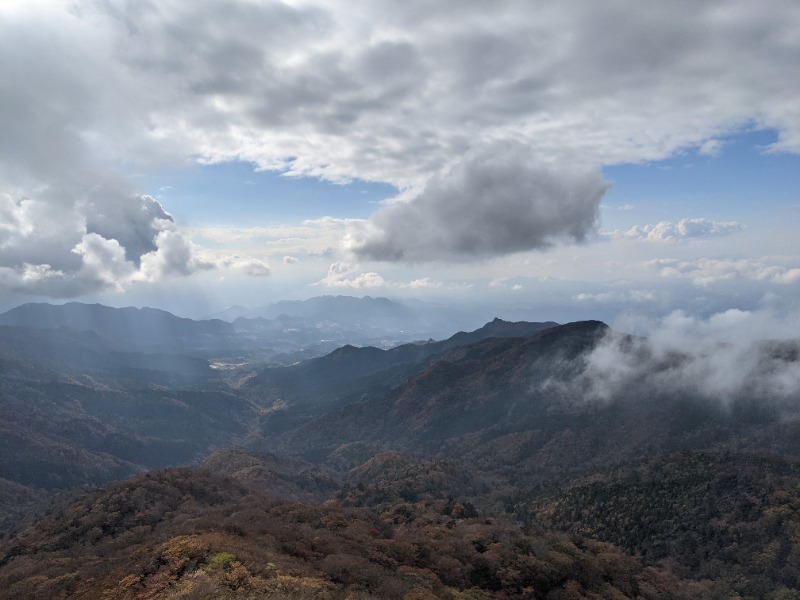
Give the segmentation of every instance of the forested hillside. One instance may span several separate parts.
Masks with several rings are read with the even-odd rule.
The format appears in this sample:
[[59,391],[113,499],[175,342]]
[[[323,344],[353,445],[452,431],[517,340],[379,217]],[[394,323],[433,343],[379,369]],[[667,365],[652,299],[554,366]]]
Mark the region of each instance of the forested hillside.
[[693,350],[661,356],[649,351],[643,339],[614,333],[604,323],[507,323],[496,320],[473,332],[385,349],[346,345],[327,355],[289,366],[243,366],[221,375],[213,360],[184,352],[153,355],[127,340],[89,330],[62,329],[56,333],[23,326],[0,327],[1,405],[0,502],[3,540],[0,544],[0,588],[10,598],[286,598],[763,598],[785,600],[800,595],[800,387],[790,379],[799,369],[795,342],[759,344],[751,383],[726,396],[711,393],[700,382],[684,380]]
[[472,515],[457,503],[398,503],[382,511],[309,506],[271,499],[240,485],[200,471],[183,469],[147,475],[121,484],[115,484],[44,518],[1,547],[0,587],[11,597],[50,598],[54,597],[142,599],[153,598],[280,597],[303,598],[488,598],[501,591],[504,597],[593,598],[635,597],[664,598],[671,594],[701,598],[706,588],[679,579],[659,568],[647,567],[608,544],[561,535],[527,533],[502,520]]

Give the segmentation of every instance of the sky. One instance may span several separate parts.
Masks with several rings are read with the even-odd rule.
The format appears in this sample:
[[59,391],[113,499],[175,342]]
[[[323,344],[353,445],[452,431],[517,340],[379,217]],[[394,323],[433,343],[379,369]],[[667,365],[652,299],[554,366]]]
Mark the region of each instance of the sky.
[[704,318],[736,311],[800,314],[800,4],[795,1],[479,1],[180,0],[3,0],[0,11],[0,311],[30,301],[78,301],[162,308],[196,318],[232,305],[254,306],[327,294],[364,295],[491,307],[497,314],[523,308],[546,320],[662,318],[678,313]]

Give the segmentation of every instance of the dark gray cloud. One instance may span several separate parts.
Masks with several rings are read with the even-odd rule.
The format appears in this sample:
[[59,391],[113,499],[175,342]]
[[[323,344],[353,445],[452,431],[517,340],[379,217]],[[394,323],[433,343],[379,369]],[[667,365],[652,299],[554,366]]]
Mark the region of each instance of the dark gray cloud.
[[351,176],[416,186],[471,147],[500,139],[518,139],[541,156],[596,165],[663,158],[684,147],[699,147],[724,132],[751,123],[781,131],[778,149],[800,151],[800,112],[795,101],[800,85],[787,75],[798,68],[800,13],[792,0],[769,0],[757,6],[725,0],[671,4],[508,2],[500,4],[359,2],[342,9],[325,1],[296,4],[210,0],[200,4],[117,0],[86,5],[73,13],[51,9],[47,19],[20,11],[7,20],[6,41],[17,84],[3,93],[20,99],[13,113],[27,109],[32,123],[45,107],[50,114],[60,114],[71,131],[129,159],[134,151],[138,160],[167,154],[220,159],[243,158],[269,168],[287,166],[294,172],[339,179]]
[[533,164],[530,152],[520,144],[497,144],[469,154],[454,167],[444,174],[433,177],[418,196],[409,201],[392,204],[374,213],[367,223],[353,226],[347,247],[357,255],[374,260],[397,261],[423,261],[485,257],[527,250],[543,250],[558,240],[581,242],[595,228],[601,198],[610,185],[596,171],[553,169]]

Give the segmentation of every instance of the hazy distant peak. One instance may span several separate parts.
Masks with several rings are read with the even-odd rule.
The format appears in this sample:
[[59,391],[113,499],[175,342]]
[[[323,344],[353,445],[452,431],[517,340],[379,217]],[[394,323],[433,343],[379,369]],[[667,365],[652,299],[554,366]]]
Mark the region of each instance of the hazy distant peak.
[[360,321],[372,319],[394,318],[401,316],[412,317],[413,311],[404,304],[383,297],[375,298],[368,296],[359,297],[340,295],[322,295],[303,300],[283,300],[252,308],[233,306],[211,316],[228,321],[233,321],[238,318],[257,318],[274,319],[280,316],[299,317],[343,321]]
[[161,309],[128,307],[116,308],[98,304],[87,304],[71,302],[60,305],[53,305],[45,303],[35,303],[25,304],[0,315],[0,325],[14,325],[42,329],[52,329],[65,328],[82,331],[93,331],[108,336],[140,344],[151,345],[174,345],[178,339],[198,335],[226,333],[230,325],[220,320],[208,321],[195,321],[177,316]]

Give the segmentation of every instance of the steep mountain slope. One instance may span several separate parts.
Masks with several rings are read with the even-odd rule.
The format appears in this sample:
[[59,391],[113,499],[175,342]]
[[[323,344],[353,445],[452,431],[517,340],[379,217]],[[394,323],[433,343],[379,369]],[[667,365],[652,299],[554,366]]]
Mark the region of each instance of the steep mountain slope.
[[338,448],[357,442],[365,444],[374,452],[391,449],[463,461],[487,473],[510,478],[524,476],[529,482],[558,478],[656,453],[721,446],[743,449],[758,449],[800,456],[800,419],[786,418],[771,397],[735,398],[725,402],[706,397],[674,394],[667,390],[633,388],[610,399],[591,395],[592,381],[587,379],[587,361],[609,330],[600,322],[584,322],[549,328],[535,335],[521,338],[489,339],[439,354],[426,369],[387,391],[367,397],[281,431],[264,426],[264,435],[247,440],[252,449],[295,453],[313,461],[335,457]]
[[230,445],[236,436],[244,434],[247,422],[252,418],[254,408],[234,395],[223,391],[193,391],[153,389],[116,390],[90,381],[43,381],[5,380],[0,387],[0,432],[0,476],[20,483],[47,488],[62,488],[88,483],[97,483],[126,476],[139,471],[193,461],[207,454],[212,445]]
[[[77,330],[62,328],[48,330],[19,326],[0,326],[0,361],[26,362],[29,366],[27,373],[32,378],[36,378],[44,369],[74,376],[88,375],[111,384],[126,382],[130,385],[140,387],[152,384],[174,387],[186,387],[209,388],[214,387],[219,374],[210,368],[207,360],[183,354],[170,354],[147,351],[125,341],[89,330]],[[16,367],[4,372],[22,374]],[[34,364],[36,371],[30,370]]]
[[[17,497],[39,498],[42,489],[64,489],[83,484],[98,484],[150,469],[198,461],[215,448],[231,447],[252,432],[254,422],[275,422],[284,412],[272,409],[253,393],[250,400],[231,388],[203,358],[177,354],[154,353],[137,344],[151,320],[157,326],[172,323],[189,336],[177,341],[182,344],[203,329],[161,311],[141,311],[74,304],[61,307],[27,305],[5,317],[22,322],[41,317],[40,327],[0,325],[0,477],[26,488]],[[374,348],[357,349],[349,345],[318,361],[284,371],[301,377],[288,380],[308,385],[312,371],[332,392],[347,390],[363,395],[371,381],[402,381],[407,366],[452,342],[405,346],[390,354]],[[496,324],[472,335],[487,335],[499,327],[504,335],[524,331],[529,324]],[[98,327],[104,334],[92,329],[51,328],[61,316],[74,327]],[[305,397],[320,406],[324,405],[312,386]],[[353,369],[360,369],[366,378],[353,377]],[[115,338],[112,334],[126,334],[130,339]],[[127,335],[134,330],[140,338]]]
[[261,424],[264,435],[296,425],[309,416],[322,413],[345,403],[388,390],[423,370],[433,360],[444,352],[485,339],[494,338],[500,339],[529,336],[557,325],[551,322],[541,323],[511,323],[496,319],[480,328],[468,333],[460,332],[443,341],[407,344],[386,350],[370,347],[343,346],[327,355],[292,366],[267,368],[248,379],[243,389],[250,397],[262,404],[270,405],[277,402],[280,409],[269,413]]
[[187,356],[144,353],[126,342],[93,332],[60,328],[48,331],[27,327],[0,325],[0,477],[32,488],[61,489],[83,484],[105,482],[150,469],[197,460],[207,454],[211,445],[230,445],[235,437],[243,434],[257,408],[228,390],[205,360]]
[[0,539],[4,539],[7,532],[19,529],[21,524],[27,519],[33,518],[36,514],[38,506],[46,501],[48,495],[45,491],[26,486],[14,481],[0,478]]
[[[46,329],[56,323],[44,317],[38,326],[0,326],[0,477],[9,481],[10,497],[38,499],[44,490],[65,489],[84,484],[98,484],[154,468],[198,461],[215,448],[223,448],[238,444],[258,422],[275,422],[284,412],[267,408],[259,397],[255,403],[229,387],[205,359],[179,354],[160,354],[145,350],[132,339],[122,339],[111,334],[129,333],[124,320],[144,329],[150,317],[177,323],[187,335],[181,344],[197,332],[193,325],[159,311],[122,310],[76,304],[57,307],[30,305],[11,314],[18,322],[41,315],[62,316],[74,327],[96,326],[107,333],[61,327]],[[403,381],[405,366],[445,347],[452,342],[408,346],[390,354],[374,348],[345,347],[314,363],[286,371],[302,375],[296,380],[308,385],[310,371],[316,371],[315,377],[327,378],[328,391],[365,393],[365,379],[351,376],[355,367],[376,381]],[[489,335],[494,327],[509,335],[531,326],[496,323],[473,335]],[[283,497],[311,500],[320,496],[292,495],[284,484]],[[313,389],[306,397],[323,406]],[[368,355],[376,358],[373,362],[363,359]]]
[[565,370],[579,372],[583,366],[580,360],[583,353],[591,349],[608,328],[600,322],[587,322],[547,328],[532,336],[509,338],[488,338],[478,343],[454,348],[435,355],[430,366],[383,394],[373,395],[361,402],[351,403],[284,433],[254,441],[283,450],[316,457],[325,456],[342,444],[365,440],[380,447],[400,446],[416,451],[430,451],[445,439],[508,424],[519,425],[528,404],[546,408],[537,398],[531,399],[530,389],[537,376],[567,375]]

